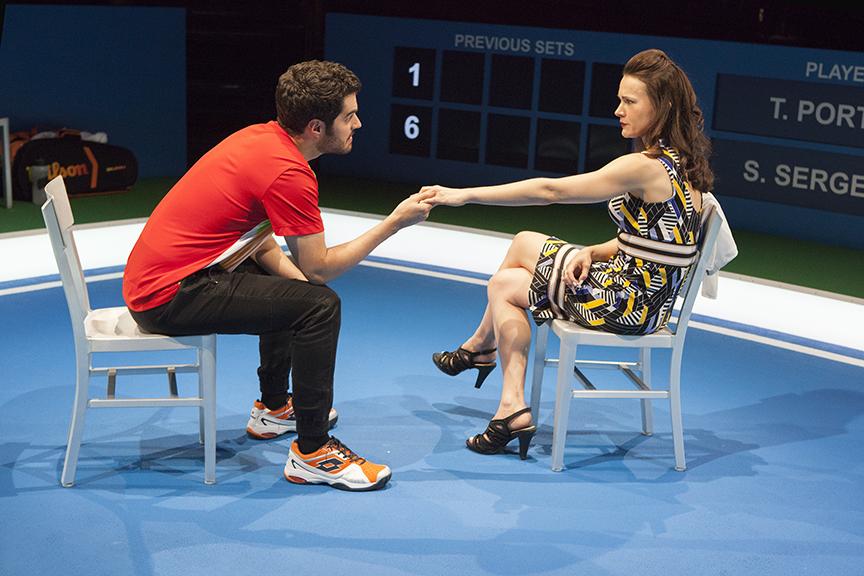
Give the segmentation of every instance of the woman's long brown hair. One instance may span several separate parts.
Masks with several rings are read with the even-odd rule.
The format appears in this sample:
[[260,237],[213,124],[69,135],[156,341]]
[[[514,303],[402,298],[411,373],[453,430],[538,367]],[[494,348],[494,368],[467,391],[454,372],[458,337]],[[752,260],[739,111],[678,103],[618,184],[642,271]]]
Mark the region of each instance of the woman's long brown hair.
[[685,172],[685,177],[694,188],[702,192],[712,192],[714,177],[709,162],[711,144],[704,132],[704,118],[691,83],[684,71],[661,50],[649,49],[634,55],[625,65],[622,75],[635,77],[645,83],[657,115],[655,121],[641,140],[644,147],[650,155],[659,155],[658,144],[662,138],[665,145],[676,149],[680,153],[681,165]]

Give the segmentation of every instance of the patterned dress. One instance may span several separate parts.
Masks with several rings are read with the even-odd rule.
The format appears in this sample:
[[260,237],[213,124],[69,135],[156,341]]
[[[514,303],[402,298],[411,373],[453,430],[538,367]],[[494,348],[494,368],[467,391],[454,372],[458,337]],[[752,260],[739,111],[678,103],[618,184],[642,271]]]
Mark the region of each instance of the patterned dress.
[[569,320],[582,326],[620,334],[647,334],[662,328],[668,321],[676,295],[690,268],[636,257],[623,251],[623,238],[649,239],[644,243],[667,248],[671,251],[695,250],[701,227],[701,215],[694,208],[688,183],[682,178],[678,154],[675,150],[661,145],[662,154],[658,158],[667,172],[674,192],[671,198],[663,202],[647,203],[628,194],[609,200],[608,212],[619,229],[619,251],[610,261],[594,262],[585,281],[574,290],[565,287],[563,280],[563,266],[580,248],[554,237],[547,239],[541,251],[529,292],[530,311],[538,325],[551,318]]

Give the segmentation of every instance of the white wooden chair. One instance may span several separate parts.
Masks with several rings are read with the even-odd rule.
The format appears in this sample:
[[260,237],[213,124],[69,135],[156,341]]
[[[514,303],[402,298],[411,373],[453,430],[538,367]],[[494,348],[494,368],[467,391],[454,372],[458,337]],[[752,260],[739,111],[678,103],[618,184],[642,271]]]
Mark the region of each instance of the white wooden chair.
[[[535,422],[539,422],[539,411],[544,367],[557,364],[557,378],[553,425],[552,452],[552,470],[563,471],[563,453],[569,418],[570,402],[571,398],[636,398],[641,400],[643,435],[653,434],[651,399],[669,399],[676,471],[686,470],[680,395],[680,375],[685,338],[689,320],[706,268],[706,255],[712,252],[722,220],[711,207],[706,207],[698,260],[693,264],[685,284],[680,289],[669,325],[654,333],[638,336],[619,335],[585,328],[569,321],[553,320],[542,325],[537,329],[530,405]],[[639,361],[577,360],[577,347],[581,345],[639,349]],[[595,386],[585,375],[581,368],[611,368],[621,370],[635,387],[625,389],[602,389]],[[671,349],[668,389],[653,389],[651,381],[651,351],[656,348]],[[549,358],[546,353],[550,328],[560,339],[560,358]],[[573,380],[578,380],[580,386],[574,390]]]
[[[134,321],[126,307],[91,309],[86,285],[72,231],[74,220],[63,179],[59,176],[49,182],[45,188],[47,199],[41,209],[59,270],[70,314],[76,354],[76,390],[61,481],[64,488],[74,485],[79,452],[84,427],[85,413],[88,408],[193,406],[199,408],[199,440],[204,446],[204,481],[208,484],[215,483],[216,437],[216,334],[196,336],[174,337],[143,332]],[[196,350],[195,363],[183,364],[172,363],[107,367],[93,367],[92,359],[95,354],[109,352],[146,352],[184,350]],[[169,386],[168,396],[142,398],[117,398],[115,394],[117,374],[167,374]],[[178,396],[176,377],[177,373],[198,373],[198,395],[183,397]],[[89,389],[90,378],[96,375],[107,375],[106,398],[90,398]]]

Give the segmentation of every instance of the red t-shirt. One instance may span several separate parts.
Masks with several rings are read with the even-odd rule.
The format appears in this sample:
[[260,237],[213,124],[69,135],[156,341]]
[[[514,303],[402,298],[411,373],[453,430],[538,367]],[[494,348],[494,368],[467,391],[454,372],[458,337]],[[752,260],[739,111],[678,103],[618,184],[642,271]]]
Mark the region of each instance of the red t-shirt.
[[318,204],[317,178],[291,138],[275,121],[247,127],[229,136],[199,159],[159,203],[148,220],[128,259],[123,278],[123,295],[128,307],[136,311],[149,310],[170,301],[176,293],[182,279],[208,265],[247,232],[265,219],[269,219],[275,233],[286,237],[321,233],[324,229]]

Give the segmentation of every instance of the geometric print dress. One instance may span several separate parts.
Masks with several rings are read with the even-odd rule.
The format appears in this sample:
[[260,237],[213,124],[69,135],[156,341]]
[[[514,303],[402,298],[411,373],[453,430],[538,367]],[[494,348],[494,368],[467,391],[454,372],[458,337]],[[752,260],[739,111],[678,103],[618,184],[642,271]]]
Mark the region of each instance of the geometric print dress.
[[[565,319],[583,326],[613,333],[634,335],[651,333],[665,326],[671,313],[675,298],[690,269],[689,262],[682,262],[674,257],[666,258],[663,254],[695,252],[701,229],[701,214],[694,209],[689,184],[682,178],[677,151],[661,145],[662,154],[657,158],[667,171],[674,192],[671,198],[663,202],[647,203],[626,193],[609,201],[608,212],[619,229],[619,252],[609,261],[592,263],[588,277],[574,291],[563,284],[563,265],[580,249],[555,237],[546,240],[539,256],[529,292],[529,309],[538,326],[549,319]],[[633,241],[648,245],[655,251],[649,254],[631,248]],[[642,257],[633,256],[637,251]]]

